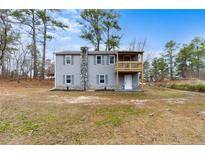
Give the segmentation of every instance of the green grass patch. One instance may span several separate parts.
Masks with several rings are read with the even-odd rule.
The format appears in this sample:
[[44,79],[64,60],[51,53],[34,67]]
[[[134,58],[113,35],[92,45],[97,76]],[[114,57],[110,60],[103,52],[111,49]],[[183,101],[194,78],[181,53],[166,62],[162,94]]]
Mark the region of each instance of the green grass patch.
[[132,106],[119,106],[115,107],[105,107],[97,108],[96,110],[96,114],[105,114],[103,115],[112,114],[135,114],[139,115],[144,113],[144,109],[136,108]]
[[7,129],[9,129],[11,125],[10,122],[2,122],[4,121],[0,122],[0,133],[4,133]]
[[86,140],[88,137],[87,131],[80,131],[78,132],[74,132],[70,133],[73,134],[71,136],[71,140],[73,144],[84,144]]
[[32,134],[33,132],[38,130],[39,126],[36,122],[28,117],[29,112],[27,110],[26,112],[22,111],[21,112],[21,113],[18,117],[18,125],[16,130],[21,133],[24,134]]
[[205,84],[170,84],[166,86],[166,87],[174,89],[184,90],[191,91],[201,92],[205,92]]
[[108,116],[103,119],[104,120],[97,121],[94,123],[98,126],[107,125],[112,125],[110,126],[116,127],[121,125],[123,121],[123,118],[115,115],[108,115]]
[[95,124],[98,126],[109,125],[115,127],[117,127],[121,125],[126,119],[128,117],[131,115],[142,115],[146,112],[145,111],[144,109],[136,108],[132,106],[119,106],[115,107],[105,107],[97,108],[96,111],[96,115],[99,115],[104,118],[101,120],[96,121]]

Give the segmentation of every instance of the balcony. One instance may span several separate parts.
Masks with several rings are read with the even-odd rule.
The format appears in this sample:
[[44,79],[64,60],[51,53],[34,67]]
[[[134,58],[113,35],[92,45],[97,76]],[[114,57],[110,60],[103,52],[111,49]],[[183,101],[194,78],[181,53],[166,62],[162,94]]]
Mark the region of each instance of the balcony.
[[115,65],[115,70],[119,72],[142,72],[143,70],[143,62],[135,61],[117,61]]

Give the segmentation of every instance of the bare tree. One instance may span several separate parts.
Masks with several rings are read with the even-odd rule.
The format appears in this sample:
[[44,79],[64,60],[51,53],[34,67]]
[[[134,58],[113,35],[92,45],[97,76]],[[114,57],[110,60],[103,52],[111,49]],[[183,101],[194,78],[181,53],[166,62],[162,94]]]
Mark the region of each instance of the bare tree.
[[143,40],[136,41],[136,39],[135,39],[131,42],[130,42],[129,46],[129,50],[132,51],[144,51],[145,48],[147,43],[147,39],[143,39]]
[[38,67],[37,69],[38,58],[37,41],[37,27],[40,23],[39,21],[39,17],[37,15],[37,10],[33,9],[29,9],[25,10],[17,10],[12,13],[14,17],[15,17],[19,24],[22,24],[28,27],[29,27],[30,31],[27,33],[31,36],[32,40],[33,60],[33,78],[37,78],[38,74]]
[[0,10],[0,58],[1,72],[3,77],[5,74],[5,69],[6,55],[7,57],[9,53],[8,52],[12,51],[14,49],[13,46],[13,42],[14,44],[17,37],[16,38],[16,33],[13,31],[11,21],[10,22],[9,18],[11,15],[11,11],[9,10]]
[[[15,66],[15,70],[18,83],[20,79],[20,76],[24,76],[26,73],[28,76],[28,69],[25,72],[25,68],[28,68],[29,67],[28,63],[26,63],[26,59],[30,52],[28,49],[28,47],[24,45],[21,39],[20,38],[18,42],[18,46],[17,50],[16,50],[12,52],[12,56],[14,61]],[[27,65],[27,67],[24,66]]]

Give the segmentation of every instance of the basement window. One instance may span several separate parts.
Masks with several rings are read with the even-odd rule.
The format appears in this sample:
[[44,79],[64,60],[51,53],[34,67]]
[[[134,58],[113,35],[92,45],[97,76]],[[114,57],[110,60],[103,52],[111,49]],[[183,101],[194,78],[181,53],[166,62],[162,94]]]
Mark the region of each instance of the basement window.
[[71,75],[66,75],[66,82],[67,84],[71,84]]
[[104,84],[105,82],[105,75],[99,75],[99,82],[100,84]]

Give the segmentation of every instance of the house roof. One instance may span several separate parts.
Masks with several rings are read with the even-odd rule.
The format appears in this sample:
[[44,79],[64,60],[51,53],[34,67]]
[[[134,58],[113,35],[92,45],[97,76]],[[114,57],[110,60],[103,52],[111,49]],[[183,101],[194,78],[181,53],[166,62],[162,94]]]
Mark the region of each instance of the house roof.
[[[117,52],[120,53],[129,53],[134,54],[139,53],[143,53],[143,51],[88,51],[88,55],[105,55],[116,54]],[[63,51],[59,52],[55,52],[54,54],[59,55],[69,55],[67,54],[72,55],[80,55],[81,53],[81,51]]]
[[124,50],[122,51],[116,51],[119,53],[134,53],[132,54],[140,53],[144,53],[144,51],[127,51],[129,50],[125,51]]
[[88,51],[88,54],[91,55],[105,55],[116,54],[116,51]]
[[60,52],[54,52],[54,54],[59,55],[65,55],[69,54],[76,55],[80,55],[81,51],[62,51]]

